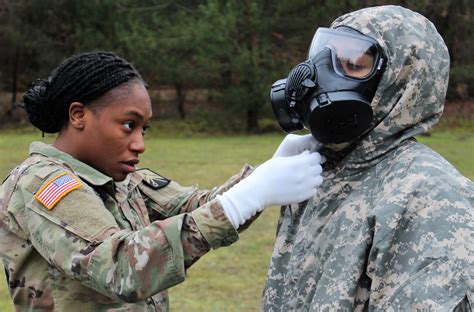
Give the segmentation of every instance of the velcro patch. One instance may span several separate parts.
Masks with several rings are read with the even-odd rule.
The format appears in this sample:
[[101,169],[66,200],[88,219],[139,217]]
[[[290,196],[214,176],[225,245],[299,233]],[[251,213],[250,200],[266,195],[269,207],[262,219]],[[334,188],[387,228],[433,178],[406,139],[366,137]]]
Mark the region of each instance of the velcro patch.
[[51,209],[66,195],[77,188],[81,187],[81,183],[71,174],[66,172],[59,175],[53,178],[49,181],[35,194],[35,198],[43,204],[46,208]]

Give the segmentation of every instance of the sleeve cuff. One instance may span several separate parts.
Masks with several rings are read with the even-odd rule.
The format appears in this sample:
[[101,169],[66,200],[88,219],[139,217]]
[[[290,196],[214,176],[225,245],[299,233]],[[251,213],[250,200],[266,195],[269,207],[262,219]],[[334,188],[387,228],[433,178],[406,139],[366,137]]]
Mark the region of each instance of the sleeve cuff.
[[204,237],[213,249],[216,249],[223,246],[228,246],[235,242],[240,238],[237,232],[234,228],[229,219],[225,216],[224,211],[218,200],[214,199],[203,206],[190,213],[200,231]]

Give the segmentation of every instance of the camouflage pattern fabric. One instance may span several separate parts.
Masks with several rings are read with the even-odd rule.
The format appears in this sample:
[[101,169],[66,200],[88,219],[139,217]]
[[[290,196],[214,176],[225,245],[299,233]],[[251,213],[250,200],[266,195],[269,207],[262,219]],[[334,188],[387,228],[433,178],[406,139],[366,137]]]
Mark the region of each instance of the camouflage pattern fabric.
[[[247,166],[221,186],[208,191],[199,191],[196,186],[183,187],[148,170],[138,170],[121,183],[115,183],[109,178],[96,170],[49,145],[33,142],[30,148],[31,156],[11,173],[0,189],[0,253],[3,259],[9,289],[16,311],[168,311],[168,298],[166,289],[183,281],[185,277],[186,269],[212,248],[230,245],[238,239],[238,234],[225,216],[221,206],[213,197],[229,188],[251,172],[251,168]],[[33,196],[56,176],[66,172],[79,180],[81,186],[69,192],[49,209]]]
[[442,113],[449,75],[449,56],[445,44],[433,25],[421,15],[397,6],[382,6],[360,10],[337,18],[331,27],[342,25],[351,27],[377,40],[388,56],[388,63],[372,103],[375,119],[372,130],[357,142],[342,150],[336,146],[326,145],[321,151],[328,159],[323,175],[325,179],[316,196],[303,204],[282,207],[277,230],[277,235],[262,301],[262,310],[270,311],[471,311],[473,302],[474,254],[474,185],[438,154],[416,141],[413,136],[427,131],[436,123]]

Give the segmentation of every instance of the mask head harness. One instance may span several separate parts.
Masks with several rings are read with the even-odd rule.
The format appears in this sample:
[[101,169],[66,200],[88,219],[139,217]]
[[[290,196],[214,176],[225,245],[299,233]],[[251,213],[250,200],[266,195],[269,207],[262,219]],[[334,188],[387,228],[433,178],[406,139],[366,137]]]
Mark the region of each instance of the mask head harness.
[[340,143],[352,141],[369,130],[373,119],[373,112],[370,105],[383,72],[385,61],[381,48],[375,40],[347,27],[341,27],[336,29],[319,28],[314,37],[309,50],[309,59],[293,68],[286,79],[280,79],[272,85],[270,97],[274,113],[282,129],[289,133],[308,128],[316,139],[323,143]]

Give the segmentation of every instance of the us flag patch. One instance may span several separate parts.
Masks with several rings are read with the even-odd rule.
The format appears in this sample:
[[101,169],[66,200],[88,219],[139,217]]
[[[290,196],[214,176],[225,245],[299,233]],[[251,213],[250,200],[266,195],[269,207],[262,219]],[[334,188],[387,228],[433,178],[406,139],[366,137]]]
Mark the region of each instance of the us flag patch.
[[35,198],[43,204],[46,208],[51,209],[55,206],[57,202],[71,191],[81,187],[81,184],[75,177],[68,173],[62,173],[51,180],[45,185],[35,194]]

